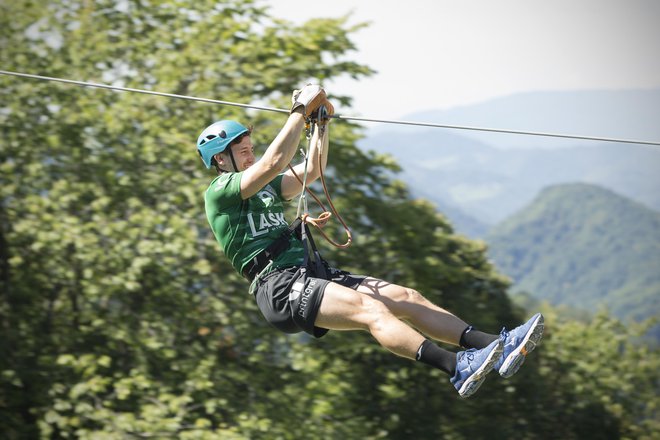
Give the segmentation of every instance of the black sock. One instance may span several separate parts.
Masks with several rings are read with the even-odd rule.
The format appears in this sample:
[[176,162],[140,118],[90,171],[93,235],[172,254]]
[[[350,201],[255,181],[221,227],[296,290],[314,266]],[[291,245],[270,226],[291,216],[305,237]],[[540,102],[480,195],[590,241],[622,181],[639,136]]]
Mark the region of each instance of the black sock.
[[499,337],[496,335],[485,333],[477,330],[472,326],[468,326],[461,335],[459,343],[461,347],[466,348],[472,348],[481,349],[486,347]]
[[437,368],[452,376],[454,375],[456,367],[456,353],[451,352],[443,349],[427,339],[420,346],[417,352],[416,360]]

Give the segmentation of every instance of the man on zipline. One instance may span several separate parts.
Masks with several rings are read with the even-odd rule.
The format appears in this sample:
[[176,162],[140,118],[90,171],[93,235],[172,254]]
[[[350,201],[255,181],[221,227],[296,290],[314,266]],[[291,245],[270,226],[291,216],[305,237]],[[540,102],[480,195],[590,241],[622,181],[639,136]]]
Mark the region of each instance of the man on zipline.
[[[322,260],[312,264],[306,240],[306,226],[297,224],[298,232],[289,228],[284,216],[284,204],[303,191],[303,186],[296,176],[304,175],[307,166],[307,184],[317,179],[326,164],[328,151],[328,120],[318,116],[321,105],[331,114],[333,110],[324,90],[317,85],[308,85],[294,93],[290,115],[282,129],[258,161],[255,157],[249,129],[237,122],[226,120],[216,122],[205,129],[198,138],[197,149],[207,168],[214,167],[218,174],[205,192],[206,214],[215,236],[235,269],[253,283],[251,290],[264,317],[271,325],[286,333],[305,332],[319,339],[330,330],[366,330],[384,347],[397,355],[428,364],[447,373],[460,396],[467,397],[476,392],[488,373],[495,368],[503,378],[512,376],[541,339],[544,325],[543,315],[537,313],[526,323],[509,332],[503,329],[499,335],[481,332],[446,310],[430,302],[415,290],[367,276],[358,276],[330,267]],[[283,172],[296,152],[305,122],[315,117],[325,130],[314,130],[307,161]],[[463,347],[464,351],[456,353],[440,348],[431,339]]]

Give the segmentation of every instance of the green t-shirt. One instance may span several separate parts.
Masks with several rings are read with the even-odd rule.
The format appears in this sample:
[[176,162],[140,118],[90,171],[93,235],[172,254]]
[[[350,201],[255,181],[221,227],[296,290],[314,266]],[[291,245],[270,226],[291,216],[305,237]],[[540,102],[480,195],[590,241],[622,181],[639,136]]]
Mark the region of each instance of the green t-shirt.
[[[243,172],[237,173],[224,173],[213,180],[205,193],[205,207],[207,218],[215,236],[232,265],[240,274],[246,264],[288,228],[288,224],[284,217],[283,198],[281,192],[282,175],[278,176],[253,196],[246,200],[242,200],[240,192],[240,182]],[[297,238],[292,238],[290,247],[276,258],[272,267],[282,267],[302,264],[304,256],[302,243]]]

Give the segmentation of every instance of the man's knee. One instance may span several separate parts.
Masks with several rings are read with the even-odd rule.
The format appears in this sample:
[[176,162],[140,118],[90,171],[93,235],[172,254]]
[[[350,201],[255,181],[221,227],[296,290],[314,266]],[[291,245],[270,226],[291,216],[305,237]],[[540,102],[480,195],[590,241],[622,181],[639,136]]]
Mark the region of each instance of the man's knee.
[[382,302],[366,295],[362,295],[360,301],[359,307],[365,323],[369,328],[378,328],[382,326],[384,322],[390,319],[396,319],[391,310]]
[[426,304],[426,300],[417,290],[405,287],[397,286],[396,294],[390,297],[391,301],[387,303],[390,310],[396,317],[403,319],[408,319],[418,310],[417,306]]
[[379,292],[385,301],[391,302],[390,306],[396,306],[398,304],[419,304],[425,300],[423,296],[416,290],[411,288],[392,284]]
[[404,292],[404,297],[405,297],[404,301],[408,303],[417,304],[423,302],[425,299],[417,290],[405,287],[403,288]]

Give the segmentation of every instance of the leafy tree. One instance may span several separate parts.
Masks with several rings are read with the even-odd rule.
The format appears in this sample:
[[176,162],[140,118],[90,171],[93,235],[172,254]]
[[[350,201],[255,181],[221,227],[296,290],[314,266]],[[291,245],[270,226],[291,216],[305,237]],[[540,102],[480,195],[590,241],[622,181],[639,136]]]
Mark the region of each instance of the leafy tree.
[[[59,436],[74,434],[81,437],[179,434],[183,436],[208,433],[245,435],[271,429],[263,415],[279,406],[260,392],[276,383],[285,384],[272,360],[288,343],[264,326],[241,280],[219,254],[204,219],[201,195],[210,176],[205,175],[193,148],[197,131],[218,117],[248,118],[244,112],[180,101],[20,81],[3,77],[2,205],[2,317],[3,425],[10,438],[26,433]],[[271,19],[252,1],[208,2],[90,2],[82,4],[62,1],[40,5],[26,1],[3,5],[2,26],[3,65],[15,70],[109,82],[236,101],[270,100],[281,106],[288,98],[280,90],[291,90],[312,76],[321,81],[333,74],[367,75],[370,69],[339,58],[351,46],[343,19],[321,20],[299,28]],[[271,138],[281,121],[256,114],[259,142]]]
[[548,309],[546,315],[552,324],[549,334],[544,338],[543,349],[539,357],[539,371],[542,379],[532,402],[538,409],[534,423],[547,428],[554,438],[570,439],[598,438],[655,439],[660,429],[658,420],[660,356],[657,346],[641,343],[642,337],[657,320],[649,320],[641,324],[625,325],[602,310],[587,323],[565,318],[564,311],[557,309]]

